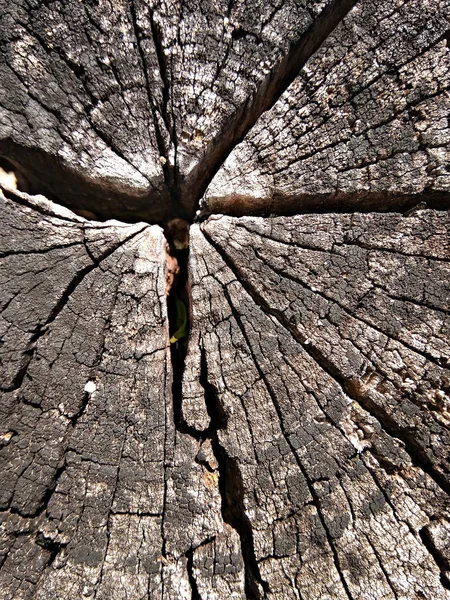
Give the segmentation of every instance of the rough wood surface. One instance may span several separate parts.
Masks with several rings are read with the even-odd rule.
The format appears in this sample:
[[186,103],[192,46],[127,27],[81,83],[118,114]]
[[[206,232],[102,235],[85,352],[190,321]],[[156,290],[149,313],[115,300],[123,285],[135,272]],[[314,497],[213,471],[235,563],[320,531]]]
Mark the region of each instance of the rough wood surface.
[[425,3],[419,0],[384,2],[362,0],[342,21],[271,110],[265,113],[243,141],[228,157],[206,192],[207,210],[234,215],[307,212],[320,210],[375,210],[399,208],[424,200],[430,205],[445,205],[450,187],[448,170],[449,133],[447,117],[450,109],[450,62],[448,49],[450,5],[447,1]]
[[[0,185],[0,600],[124,599],[203,600],[450,600],[450,374],[449,1],[441,0],[212,1],[66,0],[0,0],[0,167],[17,171],[21,191]],[[190,335],[173,340],[180,318],[178,302],[187,307]]]
[[263,4],[256,0],[225,3],[170,0],[149,4],[138,0],[105,0],[71,3],[34,0],[0,0],[0,75],[4,84],[0,101],[0,153],[19,165],[32,184],[38,182],[39,189],[56,196],[69,205],[85,208],[103,217],[115,213],[128,220],[140,218],[163,220],[176,209],[165,185],[178,188],[185,200],[182,211],[190,213],[207,184],[237,140],[248,131],[262,111],[268,108],[333,27],[351,7],[355,0],[308,1],[302,5],[292,0],[272,0]]
[[[224,491],[233,503],[229,509],[249,553],[247,565],[262,596],[277,598],[371,598],[448,598],[448,563],[444,557],[449,539],[433,554],[428,543],[430,525],[443,518],[438,529],[448,536],[449,446],[449,349],[430,333],[448,329],[448,270],[443,253],[447,255],[448,215],[427,211],[406,219],[397,215],[317,216],[271,219],[212,218],[200,227],[194,226],[191,255],[193,307],[192,335],[185,376],[190,377],[199,355],[204,356],[199,376],[206,391],[204,411],[217,420],[212,439],[226,474]],[[414,297],[413,281],[425,281],[421,273],[438,255],[445,276],[434,278],[436,307],[423,303],[423,289]],[[198,427],[199,404],[183,397],[183,416],[189,426]],[[398,286],[412,291],[401,294],[389,285],[393,265]],[[425,352],[418,330],[427,327]],[[382,314],[386,307],[392,321]]]
[[[57,219],[3,197],[2,204],[2,363],[4,367],[2,401],[2,594],[8,598],[83,597],[246,598],[367,598],[375,585],[374,598],[449,598],[449,408],[448,283],[449,279],[448,212],[421,211],[409,218],[393,214],[323,215],[270,219],[217,217],[191,228],[190,284],[192,291],[192,324],[181,398],[172,397],[165,286],[165,241],[160,228]],[[22,250],[8,253],[18,235]]]

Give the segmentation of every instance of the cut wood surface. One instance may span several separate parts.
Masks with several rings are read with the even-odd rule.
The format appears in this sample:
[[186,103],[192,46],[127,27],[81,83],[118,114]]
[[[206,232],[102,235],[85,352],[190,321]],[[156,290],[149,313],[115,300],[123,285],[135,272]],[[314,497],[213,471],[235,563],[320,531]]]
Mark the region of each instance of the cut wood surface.
[[450,368],[449,1],[370,0],[189,2],[0,0],[0,168],[16,173],[19,189],[0,184],[0,600],[180,600],[450,600]]
[[208,211],[237,215],[306,212],[322,210],[390,210],[404,207],[411,196],[416,205],[421,199],[444,207],[450,188],[448,168],[449,158],[450,66],[448,47],[450,8],[449,2],[423,2],[419,0],[384,2],[361,0],[332,33],[271,110],[265,113],[243,141],[231,152],[206,193]]

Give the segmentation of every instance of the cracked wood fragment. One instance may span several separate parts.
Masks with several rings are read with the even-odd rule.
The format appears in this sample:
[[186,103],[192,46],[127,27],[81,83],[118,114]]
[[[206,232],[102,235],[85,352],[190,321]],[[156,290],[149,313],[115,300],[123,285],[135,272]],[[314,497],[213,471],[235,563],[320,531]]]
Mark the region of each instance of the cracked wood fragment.
[[[449,257],[438,244],[439,232],[448,230],[448,214],[425,211],[407,219],[393,215],[308,215],[288,219],[214,218],[191,229],[191,269],[193,304],[192,336],[199,341],[187,356],[185,380],[190,383],[199,369],[198,344],[206,356],[209,394],[205,392],[205,411],[212,415],[211,388],[225,417],[226,425],[217,429],[217,442],[232,462],[243,487],[239,521],[248,523],[252,532],[241,530],[241,543],[250,547],[260,580],[253,580],[260,597],[365,598],[376,580],[375,598],[449,597],[443,541],[436,555],[434,543],[424,544],[421,535],[438,517],[449,522],[448,488],[448,349],[439,344],[439,361],[412,349],[408,327],[416,324],[416,313],[404,318],[406,346],[382,319],[373,326],[357,296],[366,294],[365,281],[372,282],[371,262],[365,257],[371,250],[354,244],[374,228],[390,256],[403,248],[404,270],[397,273],[398,281],[416,276],[405,256],[421,256],[420,231],[436,225],[435,244],[430,239],[425,253],[442,255],[432,282],[440,303],[445,302],[448,277],[443,275]],[[183,400],[183,414],[188,426],[196,427],[196,414],[189,405],[193,398],[191,390]],[[440,311],[438,330],[444,328],[448,315]],[[429,259],[422,256],[414,268],[419,271]],[[407,286],[402,303],[415,292]],[[256,574],[247,560],[247,578]],[[445,539],[445,526],[434,539]],[[424,311],[424,324],[434,317]],[[372,250],[379,262],[379,249]]]
[[[171,390],[171,371],[166,296],[165,238],[159,226],[90,223],[73,215],[72,221],[50,216],[47,202],[45,216],[34,209],[2,196],[2,307],[6,333],[2,338],[2,364],[14,370],[2,374],[0,453],[2,484],[0,497],[2,549],[0,576],[4,598],[63,598],[69,588],[73,597],[122,598],[164,593],[177,599],[180,585],[190,590],[192,576],[215,587],[242,590],[243,566],[236,534],[222,520],[218,470],[213,458],[200,460],[201,441],[175,431]],[[212,543],[212,558],[203,564],[197,549]],[[26,306],[32,290],[46,286],[34,300],[34,312]],[[22,253],[11,252],[19,236]],[[221,567],[232,555],[235,567]],[[16,335],[14,327],[24,331],[24,341]],[[218,565],[217,578],[210,570],[210,565]],[[17,353],[17,366],[10,358]]]
[[450,54],[448,44],[450,4],[445,0],[425,4],[419,0],[386,2],[363,0],[355,6],[330,35],[271,110],[264,113],[244,139],[229,155],[206,191],[204,206],[206,212],[240,215],[257,214],[291,214],[321,210],[389,210],[412,207],[422,200],[432,205],[449,207],[449,131],[447,119],[450,99]]

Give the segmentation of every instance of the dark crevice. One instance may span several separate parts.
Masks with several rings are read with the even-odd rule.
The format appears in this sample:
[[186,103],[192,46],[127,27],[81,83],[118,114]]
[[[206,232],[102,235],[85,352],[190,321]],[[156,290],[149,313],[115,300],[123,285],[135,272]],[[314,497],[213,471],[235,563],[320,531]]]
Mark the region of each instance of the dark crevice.
[[85,250],[87,254],[93,263],[96,264],[99,262],[93,254],[89,246],[86,229],[84,227],[83,234],[83,242]]
[[194,549],[190,549],[186,554],[187,562],[186,568],[187,570],[188,578],[191,589],[191,600],[201,600],[201,598],[193,571],[193,561]]
[[52,539],[45,536],[43,532],[39,531],[36,535],[35,541],[37,545],[45,549],[50,555],[49,560],[47,563],[46,568],[50,567],[53,562],[58,554],[66,545],[59,543]]
[[412,194],[403,194],[388,192],[360,192],[356,191],[347,193],[337,191],[332,193],[322,194],[305,193],[293,195],[282,195],[276,192],[271,198],[259,198],[252,196],[235,194],[221,197],[209,197],[206,205],[201,211],[196,220],[200,222],[212,215],[219,214],[236,217],[248,216],[271,217],[293,216],[303,214],[350,213],[365,213],[374,212],[378,213],[395,212],[401,213],[406,217],[414,215],[418,210],[426,208],[444,211],[450,209],[450,194],[445,191],[424,190],[423,192]]
[[[164,231],[167,242],[167,307],[169,324],[170,350],[173,376],[172,391],[174,423],[178,431],[189,434],[198,438],[198,433],[183,422],[181,409],[182,399],[182,382],[187,351],[191,307],[190,284],[188,274],[188,268],[189,246],[185,244],[185,240],[180,240],[180,232],[175,228],[167,226]],[[186,323],[183,330],[183,321]]]
[[245,591],[247,600],[260,600],[265,597],[269,591],[269,584],[262,579],[255,554],[253,533],[250,521],[245,511],[244,498],[244,487],[237,460],[229,457],[223,447],[219,444],[217,435],[212,436],[212,446],[219,465],[219,488],[222,500],[222,519],[231,526],[238,533],[241,544],[241,549],[245,570]]
[[[158,175],[145,187],[133,187],[122,181],[112,180],[109,176],[93,178],[90,167],[83,172],[61,162],[56,165],[54,157],[42,150],[21,147],[17,144],[9,141],[0,144],[0,156],[7,156],[16,176],[23,176],[18,182],[18,191],[33,195],[41,195],[52,202],[83,216],[85,212],[96,216],[94,220],[103,221],[113,219],[128,223],[146,222],[159,224],[169,218],[174,209],[168,203],[169,192],[162,175]],[[49,208],[40,208],[33,202],[32,207],[40,212],[52,216]],[[22,204],[27,204],[26,197],[15,194],[12,199]],[[5,189],[1,186],[5,196],[14,191]],[[21,180],[26,181],[26,185],[21,185]],[[69,221],[69,217],[58,217]]]
[[216,434],[218,431],[226,428],[228,420],[228,416],[219,399],[216,388],[208,381],[208,370],[206,354],[203,346],[200,351],[200,370],[199,381],[204,391],[206,408],[210,419],[210,425],[207,431],[209,435],[206,437],[211,437]]
[[191,589],[191,600],[201,600],[201,595],[200,595],[196,579],[194,573],[194,569],[193,562],[194,554],[198,549],[203,547],[214,543],[216,536],[212,536],[205,539],[198,545],[189,549],[185,554],[187,561],[186,568]]
[[[200,465],[204,467],[207,471],[211,473],[215,473],[216,471],[207,460],[204,460],[200,453],[200,458],[198,454],[195,458],[195,462]],[[205,432],[205,433],[206,438],[209,434]]]
[[270,590],[268,584],[262,579],[255,554],[253,533],[250,521],[245,511],[244,496],[244,486],[237,459],[229,456],[219,440],[218,431],[225,428],[227,423],[227,416],[222,406],[215,386],[209,382],[206,355],[202,348],[200,382],[203,388],[206,407],[211,420],[207,433],[211,441],[212,448],[219,466],[219,486],[222,502],[222,519],[233,528],[239,535],[245,570],[245,591],[247,600],[262,600]]
[[424,545],[433,558],[436,564],[439,568],[441,572],[440,579],[442,585],[445,589],[450,590],[450,579],[449,575],[450,569],[450,561],[444,557],[436,546],[428,530],[428,526],[424,526],[419,531],[420,537]]

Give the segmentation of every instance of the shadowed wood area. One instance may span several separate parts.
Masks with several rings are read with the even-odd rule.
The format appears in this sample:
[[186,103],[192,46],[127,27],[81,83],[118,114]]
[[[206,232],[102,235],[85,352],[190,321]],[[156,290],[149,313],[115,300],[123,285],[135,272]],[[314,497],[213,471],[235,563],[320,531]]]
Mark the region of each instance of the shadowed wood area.
[[0,0],[0,600],[184,600],[450,600],[450,370],[449,3],[445,0],[216,1],[138,0]]

